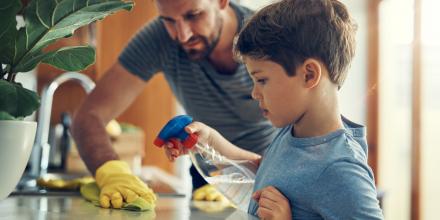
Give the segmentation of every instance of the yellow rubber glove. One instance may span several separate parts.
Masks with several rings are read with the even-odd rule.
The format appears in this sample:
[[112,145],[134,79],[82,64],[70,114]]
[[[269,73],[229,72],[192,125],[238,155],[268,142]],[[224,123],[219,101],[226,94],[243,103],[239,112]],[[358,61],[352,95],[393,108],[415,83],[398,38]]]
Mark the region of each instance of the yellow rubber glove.
[[209,184],[207,184],[197,189],[193,192],[193,200],[200,201],[223,201],[227,200],[221,193],[217,191],[217,189],[213,186]]
[[95,178],[97,184],[101,190],[99,202],[102,208],[107,208],[111,207],[116,208],[121,208],[123,204],[123,201],[130,203],[134,201],[140,197],[150,204],[154,207],[156,200],[156,196],[152,190],[142,181],[137,176],[133,175],[127,163],[119,160],[113,160],[107,162],[97,169]]

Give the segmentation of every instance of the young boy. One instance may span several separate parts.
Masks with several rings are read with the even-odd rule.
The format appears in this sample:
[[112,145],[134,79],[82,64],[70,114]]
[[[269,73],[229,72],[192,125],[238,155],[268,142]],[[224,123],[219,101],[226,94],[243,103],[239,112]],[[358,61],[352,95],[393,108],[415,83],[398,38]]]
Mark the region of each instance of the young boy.
[[[252,97],[259,101],[262,112],[276,127],[282,128],[264,155],[259,166],[256,177],[253,197],[248,212],[265,219],[384,219],[377,200],[373,174],[367,163],[367,146],[365,138],[365,127],[356,124],[342,117],[338,105],[338,91],[346,77],[347,71],[355,51],[355,34],[356,28],[345,6],[337,0],[285,0],[270,5],[257,12],[249,21],[236,39],[235,51],[237,55],[245,64],[254,82]],[[229,158],[258,160],[259,156],[241,149],[226,141],[218,132],[199,122],[195,122],[186,127],[187,132],[198,133],[200,141],[205,142]],[[170,159],[184,152],[171,149],[171,144],[166,152]]]

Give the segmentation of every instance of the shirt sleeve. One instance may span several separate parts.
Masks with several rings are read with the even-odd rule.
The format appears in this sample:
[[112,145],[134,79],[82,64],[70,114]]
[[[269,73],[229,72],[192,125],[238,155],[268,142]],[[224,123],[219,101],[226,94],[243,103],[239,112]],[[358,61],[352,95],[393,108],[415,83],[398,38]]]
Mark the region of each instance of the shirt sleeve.
[[167,52],[169,52],[169,48],[173,42],[167,33],[165,28],[159,19],[155,19],[139,31],[131,40],[127,45],[119,56],[119,63],[126,69],[133,74],[138,76],[147,82],[154,74],[163,69],[164,63],[167,58]]
[[373,175],[369,167],[359,162],[348,159],[334,162],[325,169],[319,177],[314,188],[313,199],[315,200],[313,208],[325,219],[383,219],[383,213],[379,206]]

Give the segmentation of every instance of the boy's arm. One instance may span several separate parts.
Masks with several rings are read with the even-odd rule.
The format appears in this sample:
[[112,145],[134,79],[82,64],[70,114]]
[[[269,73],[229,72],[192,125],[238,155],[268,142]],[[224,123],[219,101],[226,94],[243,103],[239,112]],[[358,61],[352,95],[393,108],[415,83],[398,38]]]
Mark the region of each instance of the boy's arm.
[[221,154],[225,156],[230,159],[239,160],[258,160],[262,157],[254,152],[248,151],[238,147],[230,142],[225,138],[216,130],[200,122],[194,122],[187,126],[186,130],[191,133],[195,133],[199,135],[199,141],[202,143],[207,144],[212,147]]
[[313,190],[314,209],[325,219],[384,219],[383,214],[378,202],[376,190],[374,183],[374,179],[371,172],[367,166],[348,159],[335,162],[325,169],[311,190]]
[[[233,144],[226,139],[218,132],[212,128],[200,122],[194,122],[190,124],[184,129],[189,133],[194,133],[198,135],[198,141],[202,144],[206,144],[213,148],[218,152],[224,156],[230,159],[239,160],[248,160],[255,161],[258,165],[261,158],[261,156],[253,152],[242,149]],[[170,160],[174,160],[174,158],[182,154],[187,153],[187,150],[182,146],[179,147],[179,150],[173,148],[173,145],[170,143],[166,143],[166,153]]]

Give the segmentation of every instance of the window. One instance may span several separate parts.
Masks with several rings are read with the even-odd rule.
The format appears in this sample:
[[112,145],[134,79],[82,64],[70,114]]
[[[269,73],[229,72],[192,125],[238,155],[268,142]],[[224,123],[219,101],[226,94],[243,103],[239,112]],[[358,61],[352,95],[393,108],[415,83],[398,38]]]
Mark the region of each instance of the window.
[[412,51],[414,11],[413,6],[413,0],[387,0],[380,3],[379,14],[379,55],[379,75],[378,80],[379,94],[379,138],[378,142],[379,150],[379,161],[378,186],[385,191],[385,195],[383,207],[386,219],[409,219],[410,214],[411,170],[411,131],[412,96],[411,92],[412,68]]
[[423,0],[421,3],[421,59],[421,154],[421,210],[422,219],[438,219],[438,212],[440,207],[439,203],[440,197],[440,176],[437,171],[440,167],[440,133],[438,132],[440,127],[440,26],[438,22],[440,21],[440,2],[437,0]]

